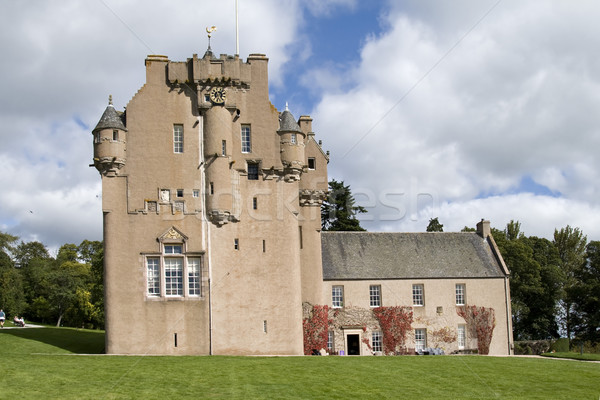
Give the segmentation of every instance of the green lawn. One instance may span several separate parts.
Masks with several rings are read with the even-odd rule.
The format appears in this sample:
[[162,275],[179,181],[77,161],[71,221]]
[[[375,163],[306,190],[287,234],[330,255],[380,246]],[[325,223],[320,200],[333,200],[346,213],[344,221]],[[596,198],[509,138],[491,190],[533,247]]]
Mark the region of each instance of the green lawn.
[[80,399],[129,399],[133,398],[154,399],[188,398],[271,399],[299,398],[366,399],[398,398],[409,399],[598,399],[600,395],[600,364],[566,360],[472,356],[332,357],[181,357],[78,355],[73,353],[101,353],[103,345],[103,332],[56,328],[0,330],[0,382],[3,388],[0,397],[21,398]]
[[558,358],[578,360],[587,361],[600,361],[600,354],[595,354],[583,353],[583,354],[575,352],[558,352],[554,353],[546,353],[542,355],[546,357]]

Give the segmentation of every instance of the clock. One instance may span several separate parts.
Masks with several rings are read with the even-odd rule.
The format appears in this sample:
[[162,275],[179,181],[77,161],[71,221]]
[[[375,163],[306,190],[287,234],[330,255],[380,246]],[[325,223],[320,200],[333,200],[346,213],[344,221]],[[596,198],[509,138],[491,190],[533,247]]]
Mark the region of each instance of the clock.
[[222,87],[213,87],[210,92],[209,95],[210,100],[215,104],[222,104],[225,102],[226,94],[225,89]]

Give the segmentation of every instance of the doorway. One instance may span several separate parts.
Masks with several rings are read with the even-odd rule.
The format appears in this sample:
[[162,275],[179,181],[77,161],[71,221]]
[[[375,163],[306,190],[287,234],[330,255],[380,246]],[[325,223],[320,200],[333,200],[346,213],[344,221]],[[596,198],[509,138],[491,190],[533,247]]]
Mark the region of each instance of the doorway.
[[350,355],[360,355],[360,335],[358,334],[349,334],[345,337],[347,337],[347,354]]

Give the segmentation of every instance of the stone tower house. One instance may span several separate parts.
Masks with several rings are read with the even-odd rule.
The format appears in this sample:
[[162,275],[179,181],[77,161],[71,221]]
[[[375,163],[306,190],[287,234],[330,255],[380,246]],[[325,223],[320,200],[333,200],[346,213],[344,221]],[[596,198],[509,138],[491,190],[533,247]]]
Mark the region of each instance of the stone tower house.
[[209,49],[201,59],[196,55],[183,62],[170,61],[166,56],[151,55],[145,60],[146,82],[127,105],[125,113],[116,111],[110,102],[94,131],[94,164],[102,178],[105,263],[106,352],[112,354],[303,354],[302,303],[323,304],[320,226],[320,206],[327,190],[327,155],[315,139],[309,116],[301,116],[297,121],[288,110],[279,112],[268,99],[268,60],[263,54],[251,54],[245,62],[237,56],[222,55],[217,59]]

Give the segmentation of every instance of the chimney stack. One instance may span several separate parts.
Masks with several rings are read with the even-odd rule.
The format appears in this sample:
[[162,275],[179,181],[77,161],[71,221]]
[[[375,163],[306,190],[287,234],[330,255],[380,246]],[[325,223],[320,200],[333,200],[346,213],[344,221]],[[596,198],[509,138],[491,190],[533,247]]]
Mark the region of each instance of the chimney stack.
[[478,222],[476,228],[477,234],[479,234],[483,239],[487,238],[491,233],[490,225],[490,221],[482,219],[479,223]]

